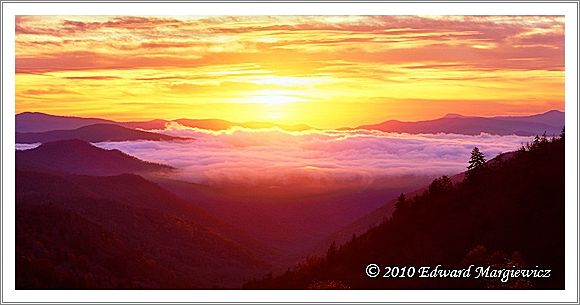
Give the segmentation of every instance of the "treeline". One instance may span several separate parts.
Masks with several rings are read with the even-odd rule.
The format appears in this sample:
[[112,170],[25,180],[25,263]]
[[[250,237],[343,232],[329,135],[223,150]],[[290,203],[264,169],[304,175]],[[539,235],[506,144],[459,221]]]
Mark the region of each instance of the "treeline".
[[[251,281],[244,286],[248,289],[411,289],[415,288],[432,289],[440,288],[473,289],[564,289],[564,134],[563,130],[559,137],[538,136],[515,152],[500,155],[488,162],[480,150],[474,147],[465,177],[461,182],[455,184],[446,176],[435,179],[422,194],[409,198],[401,194],[396,203],[396,209],[392,217],[378,226],[340,246],[332,244],[324,257],[311,256],[293,268],[278,276],[269,275],[262,279]],[[480,279],[469,279],[384,278],[380,276],[370,279],[365,273],[365,266],[374,262],[383,268],[387,266],[429,266],[434,267],[440,264],[447,268],[464,268],[472,264],[479,266],[489,266],[493,269],[551,269],[550,278],[515,278],[503,283],[498,278]]]

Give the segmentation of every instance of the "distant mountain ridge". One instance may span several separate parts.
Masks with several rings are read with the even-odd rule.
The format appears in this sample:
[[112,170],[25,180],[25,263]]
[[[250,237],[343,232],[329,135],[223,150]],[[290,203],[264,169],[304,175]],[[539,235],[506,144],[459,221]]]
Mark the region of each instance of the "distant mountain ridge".
[[494,117],[498,119],[513,120],[527,122],[534,122],[541,123],[553,126],[563,125],[565,118],[564,119],[565,113],[557,110],[552,110],[544,113],[526,116],[500,116]]
[[[376,124],[368,124],[355,127],[340,128],[340,130],[378,130],[386,132],[409,133],[413,134],[422,133],[451,133],[471,135],[477,135],[481,133],[486,133],[498,135],[509,135],[532,136],[537,134],[558,135],[564,125],[564,112],[552,110],[541,114],[522,116],[503,116],[487,117],[469,116],[453,113],[448,114],[438,119],[410,122],[391,120]],[[95,118],[87,118],[58,116],[35,112],[25,112],[16,115],[16,131],[20,133],[27,132],[41,132],[57,130],[74,129],[96,124],[113,124],[132,129],[151,130],[163,130],[167,124],[174,122],[187,127],[219,131],[235,127],[239,127],[256,129],[261,128],[279,128],[286,131],[297,131],[314,130],[314,128],[305,124],[296,124],[292,125],[267,122],[235,122],[219,119],[192,119],[184,118],[172,120],[157,119],[146,121],[119,122]]]
[[255,128],[278,128],[288,131],[301,131],[313,129],[313,127],[303,124],[296,124],[292,125],[267,122],[235,122],[219,119],[194,119],[182,118],[174,120],[169,120],[157,119],[146,121],[136,121],[122,122],[96,118],[86,118],[70,116],[61,116],[53,115],[37,112],[24,112],[16,115],[16,133],[45,132],[59,130],[71,130],[97,124],[111,124],[131,129],[154,130],[164,130],[167,124],[174,122],[187,127],[196,128],[219,131],[228,129],[234,127]]
[[26,133],[16,132],[16,143],[43,143],[64,140],[77,139],[89,142],[118,141],[148,140],[157,141],[182,140],[186,138],[177,137],[127,128],[119,125],[99,123],[81,127],[74,129],[56,130],[40,132],[28,132]]
[[271,123],[272,122],[231,122],[226,120],[214,119],[187,119],[183,118],[168,122],[176,122],[184,126],[218,131],[221,130],[225,130],[234,127],[240,127],[253,129],[268,128],[279,128],[286,131],[302,131],[309,130],[314,128],[304,124],[296,124],[292,125]]
[[172,168],[168,166],[144,161],[124,153],[118,150],[107,150],[96,147],[89,143],[81,140],[65,140],[45,143],[33,149],[16,152],[16,167],[20,170],[32,170],[41,172],[60,173],[65,173],[87,175],[103,176],[123,174],[170,170]]
[[439,119],[411,122],[406,122],[395,120],[386,121],[378,124],[362,125],[353,129],[374,130],[378,130],[386,132],[392,132],[416,134],[423,133],[451,133],[471,135],[477,135],[481,133],[485,133],[499,135],[514,135],[527,136],[540,135],[545,132],[548,135],[558,135],[564,125],[564,113],[556,110],[552,110],[541,114],[526,116],[498,116],[489,118],[485,117],[465,116],[457,114],[449,114]]
[[27,132],[42,132],[56,130],[76,129],[82,127],[95,124],[116,124],[118,123],[110,120],[95,118],[87,118],[70,116],[59,116],[36,112],[24,112],[16,115],[16,132],[26,133]]

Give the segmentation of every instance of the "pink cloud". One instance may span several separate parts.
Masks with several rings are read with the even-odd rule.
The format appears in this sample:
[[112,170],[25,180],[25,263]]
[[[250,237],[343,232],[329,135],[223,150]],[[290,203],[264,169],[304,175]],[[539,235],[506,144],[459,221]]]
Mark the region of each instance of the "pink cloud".
[[465,170],[470,151],[477,145],[490,159],[500,153],[514,150],[530,139],[517,136],[498,136],[483,134],[476,136],[469,136],[452,134],[418,135],[387,133],[372,131],[321,131],[301,133],[286,132],[275,129],[254,130],[239,128],[218,132],[174,126],[160,132],[171,135],[193,137],[195,141],[163,142],[138,141],[134,142],[112,142],[96,143],[100,147],[110,149],[116,148],[142,159],[171,165],[179,169],[177,174],[179,178],[198,183],[221,184],[239,184],[281,186],[295,184],[307,184],[325,186],[339,186],[368,185],[379,182],[396,181],[398,177],[414,177],[426,181],[435,176],[456,174]]
[[[226,16],[177,20],[173,18],[128,16],[103,18],[97,21],[81,21],[64,16],[60,19],[53,19],[49,27],[37,16],[18,16],[16,22],[17,50],[34,48],[33,44],[54,43],[55,39],[46,39],[46,36],[58,37],[61,45],[32,58],[17,57],[17,70],[65,69],[69,66],[93,68],[124,68],[139,67],[139,61],[145,66],[165,66],[176,48],[198,48],[193,53],[203,57],[210,57],[222,44],[232,45],[231,41],[221,44],[206,38],[222,35],[234,35],[240,45],[235,54],[256,54],[257,58],[266,53],[283,55],[289,52],[293,54],[298,50],[303,53],[310,49],[320,58],[370,61],[385,64],[391,63],[438,62],[461,62],[466,68],[491,67],[502,69],[516,68],[535,69],[563,69],[563,18],[559,16],[449,16],[445,17],[409,16],[360,16],[353,21],[331,22],[325,19],[334,16],[250,16],[244,17]],[[72,55],[62,50],[79,49],[84,45],[88,46],[84,50],[100,49],[115,55],[103,60],[104,54],[94,54],[92,62],[78,58],[70,62],[62,59]],[[516,62],[508,60],[517,57],[541,57],[540,67],[530,62]],[[280,41],[272,43],[261,43],[254,41],[256,37],[273,37]],[[103,41],[101,36],[112,34],[124,37],[118,41]],[[143,48],[153,55],[158,61],[149,61],[142,55]],[[29,35],[28,39],[20,40],[18,35]],[[123,63],[135,57],[140,60]],[[180,66],[193,64],[186,61]],[[178,67],[180,62],[172,62]],[[29,37],[36,37],[35,42]]]

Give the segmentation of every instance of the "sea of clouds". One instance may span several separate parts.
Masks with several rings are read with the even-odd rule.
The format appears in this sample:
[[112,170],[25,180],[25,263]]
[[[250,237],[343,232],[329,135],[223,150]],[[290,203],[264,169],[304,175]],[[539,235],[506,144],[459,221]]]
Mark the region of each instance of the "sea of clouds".
[[154,132],[181,137],[189,137],[193,140],[104,142],[94,144],[104,149],[117,149],[144,160],[170,165],[178,169],[175,174],[180,178],[198,183],[215,184],[287,185],[296,183],[329,185],[370,183],[383,179],[406,176],[427,176],[454,175],[465,170],[472,149],[476,146],[490,159],[502,152],[514,151],[523,143],[529,141],[529,137],[481,134],[475,136],[452,134],[421,134],[417,135],[358,130],[354,131],[326,131],[288,132],[277,129],[254,129],[236,128],[219,132],[185,127],[175,124]]

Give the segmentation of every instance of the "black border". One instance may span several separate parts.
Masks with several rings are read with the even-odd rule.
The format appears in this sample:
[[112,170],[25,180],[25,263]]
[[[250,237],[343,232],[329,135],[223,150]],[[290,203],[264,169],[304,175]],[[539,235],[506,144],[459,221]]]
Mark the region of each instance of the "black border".
[[[31,3],[99,3],[103,4],[120,3],[300,3],[304,4],[315,3],[434,3],[448,4],[461,3],[515,3],[519,4],[534,3],[575,3],[577,15],[580,19],[580,5],[578,0],[572,1],[563,0],[559,1],[531,0],[516,0],[508,1],[500,0],[458,1],[450,0],[446,1],[438,0],[381,1],[365,0],[358,1],[348,0],[285,0],[275,1],[263,0],[245,1],[241,0],[219,1],[205,1],[171,0],[166,1],[152,0],[127,0],[123,1],[109,0],[96,0],[78,1],[70,0],[52,1],[48,0],[22,1],[11,0],[9,1],[0,1],[0,16],[3,16],[4,3],[16,3],[20,4]],[[394,302],[82,302],[82,304],[198,304],[390,304]],[[579,290],[576,290],[576,302],[558,302],[554,303],[544,302],[402,302],[406,304],[579,304]],[[0,220],[3,215],[4,174],[3,135],[5,122],[0,115],[0,156],[0,185]],[[5,303],[3,296],[4,271],[0,278],[0,304],[80,304],[76,302],[42,302],[38,303],[16,302]],[[4,72],[4,44],[2,24],[0,23],[0,59],[0,71]],[[0,269],[3,270],[3,222],[0,226]],[[565,88],[571,85],[576,86],[576,93],[579,98],[580,89],[578,84],[565,84]],[[580,238],[577,246],[577,261],[580,268],[580,260],[578,254],[580,247]],[[576,176],[578,181],[580,170],[580,163],[577,163]],[[577,71],[576,79],[580,81],[580,65]],[[579,221],[576,221],[578,236],[580,237]],[[0,82],[0,93],[4,92],[3,82]],[[576,194],[580,199],[580,189],[577,185]],[[580,124],[577,124],[577,135],[580,135]],[[580,152],[580,140],[576,146],[577,152]],[[580,273],[578,273],[576,282],[580,284]],[[3,99],[0,95],[0,108],[3,104]],[[580,30],[578,19],[575,27]],[[250,291],[263,291],[261,290],[246,290]],[[576,115],[578,119],[580,111]],[[580,208],[578,215],[580,220]],[[578,51],[576,57],[578,61]],[[580,104],[576,99],[577,105]]]

